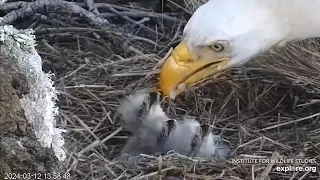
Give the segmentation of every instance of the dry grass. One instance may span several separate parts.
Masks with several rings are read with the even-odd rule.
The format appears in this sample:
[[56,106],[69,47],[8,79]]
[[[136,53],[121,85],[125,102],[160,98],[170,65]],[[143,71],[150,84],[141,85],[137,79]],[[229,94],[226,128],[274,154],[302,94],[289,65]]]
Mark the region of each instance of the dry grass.
[[[222,162],[189,159],[178,155],[171,155],[160,157],[140,156],[133,165],[114,159],[118,154],[126,139],[128,133],[122,132],[115,116],[120,98],[136,90],[145,89],[151,90],[157,86],[157,76],[159,72],[159,61],[180,39],[182,30],[186,21],[183,17],[188,17],[188,12],[192,12],[199,2],[191,1],[187,5],[178,1],[169,1],[170,6],[175,9],[175,13],[153,13],[146,9],[130,7],[126,9],[115,6],[113,12],[108,8],[99,8],[115,26],[103,29],[88,25],[80,17],[53,13],[39,17],[37,22],[30,26],[36,29],[38,41],[38,51],[44,61],[45,70],[54,72],[56,85],[60,93],[59,99],[60,115],[59,125],[67,129],[66,146],[68,153],[67,167],[74,179],[160,179],[167,175],[184,177],[188,179],[260,179],[256,176],[268,176],[272,179],[317,179],[320,172],[277,172],[276,167],[281,165],[265,164],[237,164],[231,159],[240,158],[268,158],[273,155],[277,158],[286,158],[317,159],[317,164],[291,164],[294,166],[319,167],[320,141],[320,70],[320,41],[315,39],[293,44],[279,51],[262,55],[244,67],[233,69],[221,75],[216,79],[209,78],[197,89],[192,89],[175,101],[165,101],[163,105],[169,115],[176,118],[186,114],[200,117],[202,121],[213,123],[216,130],[234,146],[233,158]],[[32,24],[24,21],[23,26]]]

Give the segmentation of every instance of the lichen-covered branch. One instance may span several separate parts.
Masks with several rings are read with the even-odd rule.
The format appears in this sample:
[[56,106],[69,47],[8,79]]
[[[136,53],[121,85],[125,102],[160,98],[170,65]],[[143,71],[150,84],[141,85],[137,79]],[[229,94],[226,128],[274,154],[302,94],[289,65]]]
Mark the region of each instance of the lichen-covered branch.
[[[19,89],[20,95],[19,103],[23,111],[23,116],[28,124],[31,124],[35,137],[42,146],[48,148],[52,147],[56,157],[60,160],[64,160],[66,155],[63,149],[64,140],[61,135],[62,130],[55,127],[56,123],[55,117],[57,114],[58,110],[55,106],[55,102],[57,99],[56,95],[57,93],[53,87],[53,83],[50,79],[51,74],[45,74],[42,70],[42,62],[41,58],[37,53],[35,49],[35,38],[32,30],[18,30],[11,26],[8,25],[0,27],[0,42],[2,43],[1,54],[11,61],[15,68],[16,68],[14,72],[19,72],[25,79],[22,86],[21,83],[15,83],[17,87],[21,86],[26,87],[28,93],[23,93],[27,91]],[[1,116],[1,121],[7,121],[9,119]],[[8,95],[2,94],[2,99],[7,98]],[[14,81],[19,82],[19,79]],[[22,82],[21,77],[20,80]]]

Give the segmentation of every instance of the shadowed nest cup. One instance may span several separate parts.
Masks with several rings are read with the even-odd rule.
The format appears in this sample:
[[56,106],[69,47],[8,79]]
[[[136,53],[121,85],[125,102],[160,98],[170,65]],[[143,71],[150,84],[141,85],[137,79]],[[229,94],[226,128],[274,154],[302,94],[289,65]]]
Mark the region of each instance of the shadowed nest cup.
[[[67,168],[75,179],[155,179],[161,177],[196,179],[255,179],[268,176],[272,179],[317,179],[320,171],[280,172],[275,169],[281,165],[272,163],[260,164],[241,163],[238,159],[267,159],[265,158],[315,160],[308,164],[299,161],[285,166],[306,167],[319,167],[320,141],[320,55],[319,51],[320,43],[319,39],[312,39],[297,43],[291,44],[284,48],[263,54],[244,66],[225,71],[216,78],[209,77],[174,100],[164,100],[162,104],[164,110],[171,118],[178,119],[185,115],[196,116],[203,122],[212,124],[215,133],[219,134],[231,144],[233,148],[231,159],[220,161],[187,158],[175,153],[160,157],[142,155],[136,158],[133,165],[117,158],[127,139],[128,133],[123,131],[116,117],[117,110],[121,99],[137,90],[154,91],[158,86],[159,68],[166,53],[179,42],[183,28],[191,14],[202,1],[166,1],[166,11],[162,13],[155,12],[150,9],[127,3],[115,4],[109,3],[95,1],[99,17],[109,20],[110,25],[99,27],[85,18],[69,12],[38,14],[30,21],[17,22],[18,27],[34,27],[37,38],[37,50],[43,59],[44,70],[55,73],[55,85],[60,94],[58,103],[60,110],[58,125],[68,130],[65,136],[68,153]],[[85,2],[74,2],[79,7],[87,8]]]

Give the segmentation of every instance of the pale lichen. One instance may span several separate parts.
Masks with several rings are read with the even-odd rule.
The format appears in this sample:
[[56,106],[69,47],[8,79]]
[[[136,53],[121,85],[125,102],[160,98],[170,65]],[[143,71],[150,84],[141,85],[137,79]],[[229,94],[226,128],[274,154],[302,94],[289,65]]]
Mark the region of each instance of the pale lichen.
[[66,158],[64,147],[63,149],[64,140],[61,134],[64,130],[56,128],[56,116],[58,113],[58,109],[55,104],[57,100],[57,92],[53,86],[53,83],[51,79],[52,74],[47,74],[42,71],[42,60],[36,51],[35,47],[36,45],[35,36],[33,35],[34,31],[31,29],[19,30],[10,25],[0,26],[0,43],[3,44],[1,53],[5,54],[11,58],[16,64],[19,69],[26,76],[29,85],[30,93],[24,95],[20,102],[23,109],[24,109],[25,115],[28,121],[33,127],[38,140],[43,147],[52,147],[57,158],[61,161]]

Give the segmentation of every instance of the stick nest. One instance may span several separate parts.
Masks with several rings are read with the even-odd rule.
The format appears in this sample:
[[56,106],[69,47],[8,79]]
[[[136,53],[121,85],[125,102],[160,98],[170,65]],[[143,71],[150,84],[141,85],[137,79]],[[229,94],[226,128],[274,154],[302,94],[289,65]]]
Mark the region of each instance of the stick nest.
[[[320,65],[319,40],[313,39],[291,44],[284,48],[263,54],[244,66],[231,69],[214,78],[208,78],[173,101],[164,100],[163,106],[168,115],[178,119],[184,115],[198,116],[203,121],[214,125],[216,132],[231,143],[233,150],[232,157],[225,161],[219,161],[187,158],[177,154],[171,154],[161,157],[142,155],[130,162],[117,157],[129,134],[123,131],[116,116],[116,112],[120,99],[134,91],[143,89],[151,91],[158,87],[157,80],[162,57],[179,42],[184,25],[197,6],[203,2],[194,0],[188,2],[167,0],[164,13],[159,13],[143,7],[143,3],[126,3],[106,1],[79,1],[71,2],[55,0],[51,1],[40,0],[32,2],[8,2],[0,8],[6,22],[11,23],[20,28],[35,28],[37,39],[37,49],[43,60],[44,70],[55,73],[55,84],[60,93],[59,100],[60,116],[58,125],[69,130],[65,135],[68,153],[67,168],[74,179],[184,179],[268,179],[318,179],[320,169],[316,172],[309,171],[291,172],[277,171],[277,167],[284,166],[307,167],[319,167],[320,141],[320,77],[319,73]],[[275,159],[297,159],[310,160],[309,163],[276,164],[271,162],[258,164],[240,163],[236,159],[267,159],[271,157]],[[11,17],[15,14],[22,17]]]

